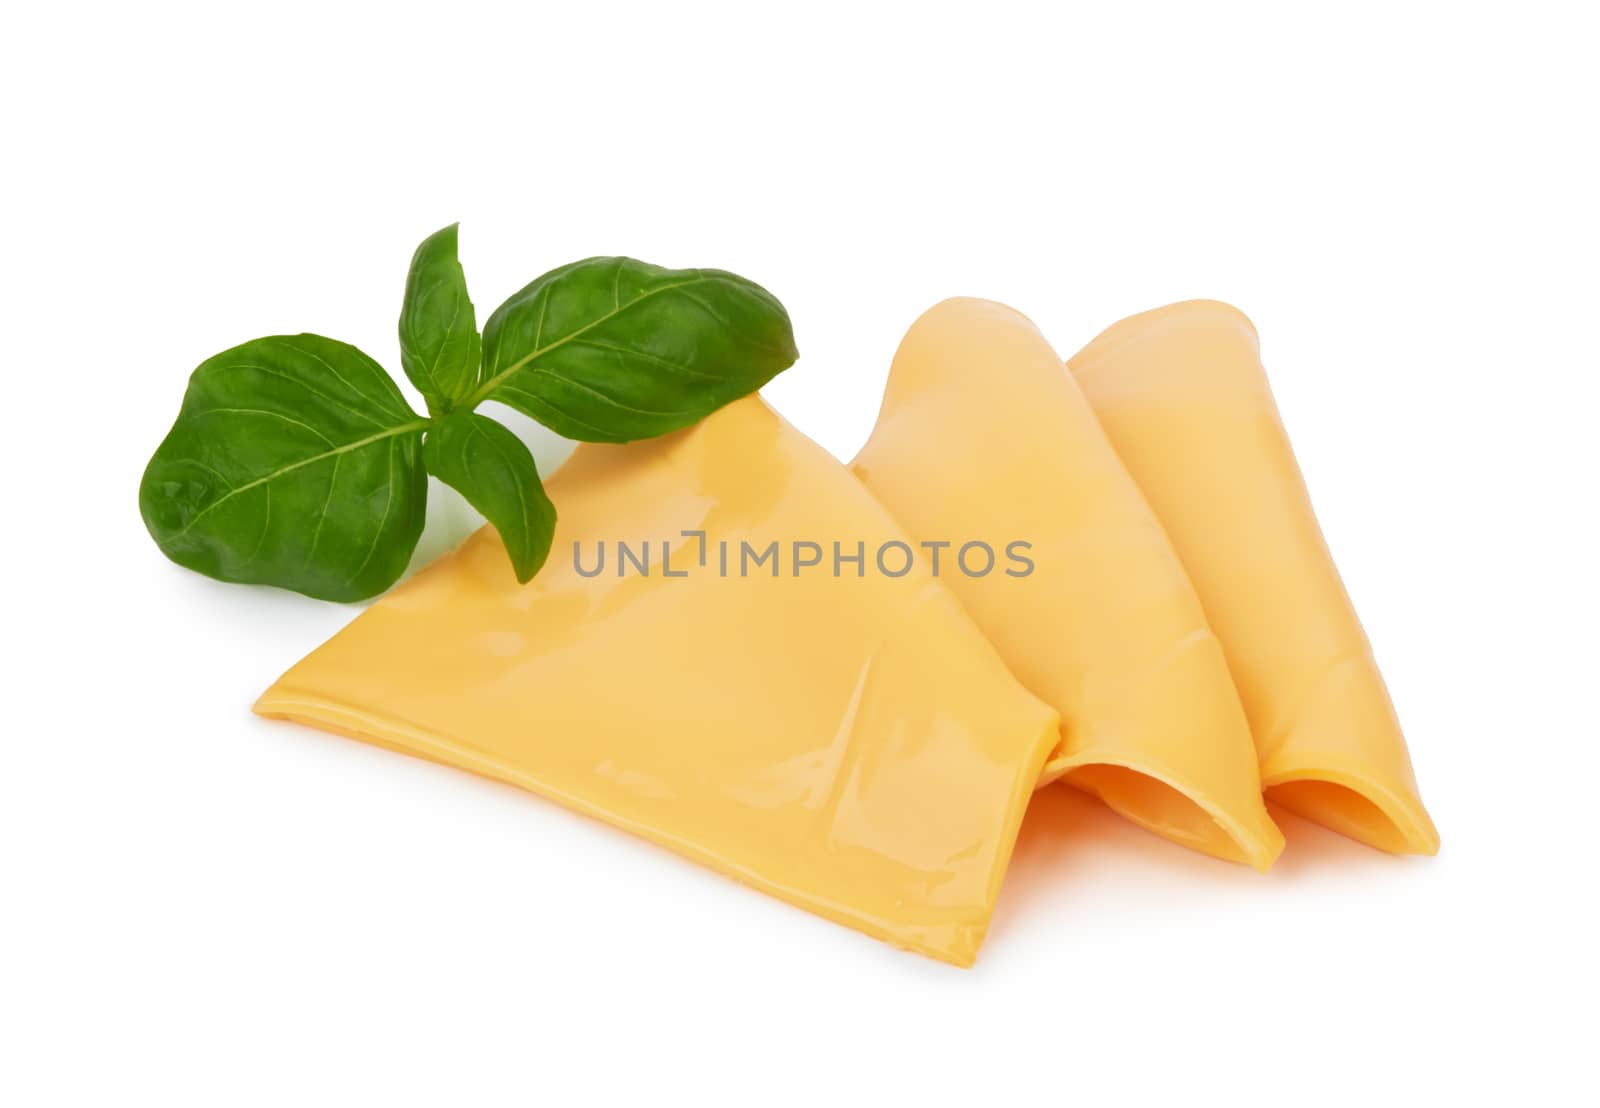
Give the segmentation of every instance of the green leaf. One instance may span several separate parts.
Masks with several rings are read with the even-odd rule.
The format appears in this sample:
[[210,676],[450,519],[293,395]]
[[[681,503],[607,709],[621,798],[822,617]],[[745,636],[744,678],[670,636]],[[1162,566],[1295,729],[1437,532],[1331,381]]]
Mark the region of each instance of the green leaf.
[[399,329],[402,365],[407,376],[425,397],[432,412],[447,413],[477,385],[481,358],[481,342],[458,253],[458,224],[453,224],[426,238],[415,252],[408,275]]
[[376,363],[354,347],[314,334],[261,338],[214,356],[194,371],[175,424],[150,461],[140,485],[140,509],[147,528],[165,554],[179,564],[220,580],[273,585],[323,599],[350,601],[371,597],[390,586],[404,569],[424,524],[426,488],[420,440],[428,422],[411,411],[392,379]]
[[439,421],[429,430],[424,447],[424,460],[427,471],[462,494],[499,531],[519,582],[527,583],[544,564],[552,543],[557,511],[546,495],[530,450],[514,433],[492,419],[470,412],[461,412]]
[[484,378],[466,406],[491,397],[514,407],[566,437],[587,441],[622,442],[659,435],[690,425],[720,407],[759,388],[798,358],[789,317],[780,302],[762,287],[728,272],[707,269],[669,270],[627,258],[591,258],[547,273],[521,290],[494,312],[484,327]]

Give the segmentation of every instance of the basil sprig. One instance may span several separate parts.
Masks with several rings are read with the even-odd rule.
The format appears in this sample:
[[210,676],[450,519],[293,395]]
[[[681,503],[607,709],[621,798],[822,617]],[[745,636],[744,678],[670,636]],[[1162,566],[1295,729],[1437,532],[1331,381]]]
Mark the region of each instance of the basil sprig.
[[402,369],[427,402],[428,416],[413,412],[391,377],[367,355],[347,344],[312,334],[258,338],[210,358],[193,372],[175,425],[154,453],[140,485],[140,514],[159,547],[175,563],[225,581],[271,585],[338,602],[366,599],[390,587],[404,571],[423,528],[428,473],[460,492],[500,532],[518,581],[526,582],[544,565],[557,519],[528,448],[504,426],[473,410],[487,398],[506,403],[570,439],[622,443],[678,430],[761,386],[797,359],[791,324],[783,306],[762,287],[723,270],[667,270],[628,258],[602,257],[577,262],[540,276],[491,314],[480,337],[457,251],[454,224],[423,240],[411,263],[399,326]]

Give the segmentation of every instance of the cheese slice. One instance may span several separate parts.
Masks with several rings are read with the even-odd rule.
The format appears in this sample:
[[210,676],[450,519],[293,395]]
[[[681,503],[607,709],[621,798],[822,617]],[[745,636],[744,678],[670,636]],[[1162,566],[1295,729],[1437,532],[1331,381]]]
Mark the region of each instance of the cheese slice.
[[1399,853],[1436,853],[1439,836],[1422,804],[1398,720],[1366,638],[1325,544],[1262,367],[1256,331],[1239,311],[1217,302],[1192,300],[1131,317],[1106,330],[1070,361],[1071,369],[1123,461],[1166,527],[1223,646],[1253,730],[1268,798],[1288,809],[1378,848]]
[[[1254,747],[1222,651],[1166,534],[1118,459],[1060,358],[1030,321],[1002,304],[957,298],[935,306],[913,325],[894,358],[878,423],[852,467],[864,484],[929,551],[942,555],[940,578],[955,592],[1025,686],[1061,713],[1064,745],[1045,771],[1091,792],[1136,823],[1194,849],[1266,870],[1283,847],[1283,838],[1262,804]],[[980,575],[987,556],[971,543],[986,543],[1004,568]]]
[[623,446],[583,445],[547,484],[560,516],[550,561],[530,585],[518,586],[496,532],[487,528],[384,598],[284,675],[257,703],[258,713],[300,721],[515,784],[632,832],[807,909],[880,938],[961,965],[971,964],[985,932],[1025,805],[1058,738],[1057,715],[1020,686],[950,592],[918,564],[901,576],[883,576],[872,563],[879,548],[908,538],[842,465],[752,396],[675,435]]

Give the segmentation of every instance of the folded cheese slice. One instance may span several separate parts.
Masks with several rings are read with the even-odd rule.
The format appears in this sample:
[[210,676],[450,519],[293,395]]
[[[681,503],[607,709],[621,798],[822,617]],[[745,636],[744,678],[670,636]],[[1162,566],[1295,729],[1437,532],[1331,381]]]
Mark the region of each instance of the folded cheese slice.
[[[985,933],[1022,814],[1059,732],[1056,714],[1021,687],[949,591],[918,565],[901,577],[861,572],[881,546],[907,537],[840,463],[751,396],[670,437],[622,446],[582,445],[547,485],[560,514],[551,560],[530,585],[517,585],[497,534],[489,527],[385,597],[283,676],[260,700],[256,709],[501,779],[621,827],[830,919],[958,965],[971,964]],[[834,542],[845,559],[835,576]]]
[[1268,798],[1288,809],[1378,848],[1399,853],[1435,853],[1439,837],[1421,802],[1401,729],[1366,638],[1324,541],[1262,367],[1255,328],[1238,310],[1216,302],[1192,300],[1138,315],[1113,325],[1070,360],[1070,368],[1123,461],[1167,529],[1223,646],[1253,730]]
[[[1264,808],[1250,732],[1218,644],[1172,547],[1057,355],[1030,321],[1002,304],[956,298],[937,305],[914,323],[895,355],[877,426],[851,467],[876,498],[941,561],[940,577],[955,592],[1025,686],[1061,712],[1065,745],[1045,771],[1095,793],[1125,817],[1194,849],[1266,870],[1283,847],[1283,838]],[[1006,568],[983,574],[985,551],[968,543],[985,543]]]

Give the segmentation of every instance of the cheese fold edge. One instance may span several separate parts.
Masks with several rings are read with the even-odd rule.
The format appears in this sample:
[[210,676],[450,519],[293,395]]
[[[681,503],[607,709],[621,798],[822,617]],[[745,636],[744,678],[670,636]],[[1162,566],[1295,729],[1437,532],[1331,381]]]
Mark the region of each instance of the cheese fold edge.
[[1399,721],[1363,630],[1325,541],[1263,368],[1256,329],[1242,312],[1218,301],[1180,302],[1119,321],[1093,340],[1067,363],[1105,431],[1167,530],[1223,646],[1254,735],[1268,800],[1378,849],[1396,853],[1436,854],[1440,838],[1422,802]]
[[[1061,714],[1064,743],[1044,774],[1094,793],[1125,818],[1185,846],[1265,871],[1280,853],[1284,839],[1264,808],[1248,726],[1221,650],[1173,547],[1055,351],[1027,317],[993,301],[957,297],[934,306],[912,325],[894,356],[877,424],[851,469],[906,529],[945,561],[942,576],[1024,685]],[[1006,572],[971,575],[960,546],[981,541],[1006,561]]]

